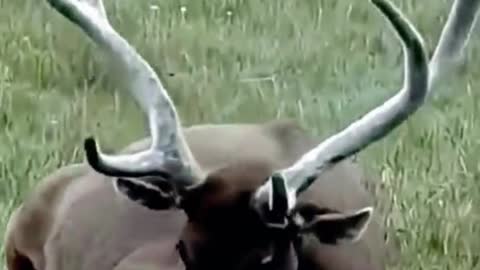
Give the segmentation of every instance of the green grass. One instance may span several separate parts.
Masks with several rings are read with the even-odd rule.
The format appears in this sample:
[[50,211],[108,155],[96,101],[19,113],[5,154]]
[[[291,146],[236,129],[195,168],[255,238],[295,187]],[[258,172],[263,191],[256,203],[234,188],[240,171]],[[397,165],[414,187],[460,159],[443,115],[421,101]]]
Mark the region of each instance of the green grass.
[[[185,125],[209,122],[257,122],[275,118],[294,117],[311,133],[324,137],[335,132],[393,94],[400,87],[402,78],[402,60],[400,46],[391,29],[367,0],[328,1],[324,0],[288,1],[233,0],[219,1],[154,0],[146,1],[106,1],[109,17],[120,32],[126,36],[151,63],[166,83]],[[10,213],[29,192],[36,182],[56,168],[83,158],[82,141],[87,135],[96,134],[105,146],[119,148],[145,135],[145,128],[139,111],[126,95],[116,92],[114,74],[110,74],[95,48],[78,29],[40,1],[18,1],[0,0],[0,231],[2,235]],[[361,153],[360,160],[371,173],[379,176],[392,205],[388,223],[395,232],[401,244],[401,269],[444,269],[467,270],[480,268],[480,210],[480,163],[480,99],[479,38],[474,34],[467,51],[467,60],[458,72],[444,80],[426,106],[387,138]],[[434,48],[452,1],[429,0],[396,2],[424,35],[430,51]],[[157,5],[160,9],[152,10],[149,5]],[[183,15],[181,5],[187,8]]]

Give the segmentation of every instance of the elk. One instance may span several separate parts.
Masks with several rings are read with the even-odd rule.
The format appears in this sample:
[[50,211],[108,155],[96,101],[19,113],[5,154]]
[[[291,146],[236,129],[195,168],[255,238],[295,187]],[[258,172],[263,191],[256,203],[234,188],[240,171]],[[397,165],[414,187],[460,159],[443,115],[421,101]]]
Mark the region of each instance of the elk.
[[324,140],[312,138],[291,121],[277,120],[260,124],[199,125],[188,128],[182,127],[174,105],[153,69],[109,23],[101,0],[48,0],[49,4],[66,18],[78,26],[100,47],[128,77],[128,89],[148,117],[150,138],[134,143],[116,155],[103,153],[93,138],[87,138],[84,145],[87,162],[64,167],[42,180],[11,217],[6,232],[6,256],[8,270],[98,269],[103,270],[152,269],[342,269],[384,269],[385,245],[381,226],[374,221],[370,197],[362,185],[365,180],[361,168],[348,158],[384,137],[421,107],[437,80],[453,64],[468,42],[475,21],[480,0],[455,0],[432,59],[428,60],[421,35],[399,10],[387,0],[370,0],[393,26],[402,44],[405,57],[404,86],[397,94],[338,133]]

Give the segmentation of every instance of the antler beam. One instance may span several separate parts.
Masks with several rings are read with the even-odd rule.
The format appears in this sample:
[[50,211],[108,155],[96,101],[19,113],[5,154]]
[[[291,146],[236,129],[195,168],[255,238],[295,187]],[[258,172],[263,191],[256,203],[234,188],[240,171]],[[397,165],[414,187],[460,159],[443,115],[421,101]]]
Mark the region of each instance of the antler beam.
[[[424,102],[430,90],[440,76],[446,73],[455,63],[468,41],[478,14],[480,0],[457,0],[454,4],[448,18],[433,57],[429,64],[422,37],[401,11],[387,0],[370,0],[392,25],[401,41],[405,57],[404,83],[402,89],[394,96],[356,121],[340,132],[328,138],[304,155],[292,166],[275,172],[270,179],[257,192],[257,198],[269,198],[271,211],[275,208],[272,204],[274,196],[284,197],[288,202],[288,209],[294,208],[297,195],[309,187],[323,171],[342,160],[351,156],[384,137],[391,132],[415,112]],[[283,179],[285,187],[278,192],[273,189],[273,181],[278,182],[278,179]]]
[[429,93],[441,79],[442,75],[446,74],[452,69],[456,68],[462,57],[466,46],[468,43],[474,26],[476,22],[480,4],[480,0],[456,0],[453,5],[443,29],[432,58],[430,62]]
[[372,0],[372,2],[393,27],[401,42],[404,53],[404,81],[402,89],[394,96],[356,121],[340,132],[328,138],[316,147],[305,154],[292,166],[278,172],[286,180],[290,190],[300,191],[304,189],[323,171],[329,166],[358,152],[374,142],[382,138],[403,122],[423,104],[427,93],[429,76],[428,59],[422,36],[399,9],[389,2],[381,0]]
[[123,177],[164,176],[170,173],[187,173],[191,180],[204,178],[202,173],[186,142],[182,133],[182,129],[177,112],[173,103],[157,75],[151,67],[135,50],[125,39],[118,34],[108,21],[102,0],[48,0],[51,6],[82,29],[97,45],[103,49],[124,73],[127,77],[128,88],[130,93],[148,117],[151,136],[151,147],[146,151],[134,154],[124,155],[109,155],[102,153],[93,138],[85,139],[85,149],[88,163],[97,171],[108,176]]

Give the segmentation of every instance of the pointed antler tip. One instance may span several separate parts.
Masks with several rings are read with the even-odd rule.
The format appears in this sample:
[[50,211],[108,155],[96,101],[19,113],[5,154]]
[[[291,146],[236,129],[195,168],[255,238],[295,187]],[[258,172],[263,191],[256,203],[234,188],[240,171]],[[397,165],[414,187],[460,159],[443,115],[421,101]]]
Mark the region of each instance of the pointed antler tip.
[[89,137],[84,140],[84,152],[85,150],[87,160],[90,165],[95,168],[98,165],[99,161],[99,155],[97,147],[97,144],[94,138],[93,137]]

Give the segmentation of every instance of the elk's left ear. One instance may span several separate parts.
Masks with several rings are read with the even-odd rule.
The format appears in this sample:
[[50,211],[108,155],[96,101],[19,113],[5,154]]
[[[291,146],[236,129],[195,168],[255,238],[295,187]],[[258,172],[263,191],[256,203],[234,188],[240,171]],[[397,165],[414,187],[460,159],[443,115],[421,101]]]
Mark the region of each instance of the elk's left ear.
[[349,242],[354,242],[358,240],[366,230],[372,215],[373,209],[372,207],[367,207],[352,213],[341,213],[329,212],[316,215],[309,221],[301,226],[301,233],[313,233],[321,243],[334,245]]
[[176,199],[172,185],[165,181],[144,181],[136,179],[122,178],[117,178],[114,182],[114,189],[119,193],[125,196],[132,201],[152,210],[167,210],[176,206]]

